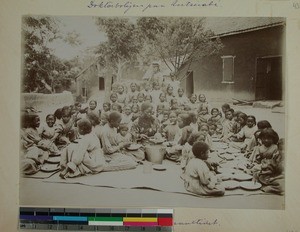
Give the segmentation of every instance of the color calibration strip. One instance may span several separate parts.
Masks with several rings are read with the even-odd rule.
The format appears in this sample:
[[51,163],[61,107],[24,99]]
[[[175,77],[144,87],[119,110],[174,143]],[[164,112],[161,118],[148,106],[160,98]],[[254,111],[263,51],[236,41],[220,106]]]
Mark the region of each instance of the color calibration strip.
[[56,230],[83,231],[169,231],[167,232],[173,231],[173,209],[105,209],[101,208],[97,209],[86,209],[64,208],[38,208],[20,207],[19,228],[22,229]]

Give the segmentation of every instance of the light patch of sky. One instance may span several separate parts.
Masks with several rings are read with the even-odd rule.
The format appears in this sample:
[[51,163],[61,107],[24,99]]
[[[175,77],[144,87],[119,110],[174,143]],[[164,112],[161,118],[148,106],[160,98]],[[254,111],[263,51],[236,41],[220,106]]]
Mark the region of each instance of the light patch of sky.
[[77,46],[72,46],[60,39],[54,41],[47,46],[54,50],[54,54],[58,57],[62,59],[66,59],[68,60],[78,56],[82,55],[87,48],[95,46],[107,40],[105,33],[100,31],[94,22],[93,17],[89,16],[61,16],[56,18],[60,21],[60,30],[63,35],[67,35],[68,32],[74,31],[79,34],[79,38],[81,42],[81,44]]

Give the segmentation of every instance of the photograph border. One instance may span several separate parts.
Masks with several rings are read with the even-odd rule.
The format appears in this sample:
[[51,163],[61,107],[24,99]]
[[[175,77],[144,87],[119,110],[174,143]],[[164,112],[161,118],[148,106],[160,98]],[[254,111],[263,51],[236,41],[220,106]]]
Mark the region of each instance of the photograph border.
[[[274,231],[298,231],[300,227],[297,215],[299,215],[299,201],[297,197],[300,190],[297,184],[299,156],[299,139],[298,132],[300,128],[297,117],[300,110],[296,107],[299,103],[297,86],[299,86],[298,71],[300,28],[299,9],[297,1],[243,1],[242,5],[238,0],[231,0],[227,1],[219,1],[223,4],[221,8],[209,10],[205,9],[191,9],[184,13],[190,15],[201,14],[215,16],[219,15],[230,16],[276,16],[287,17],[287,39],[286,43],[287,51],[286,71],[287,75],[286,110],[287,150],[286,171],[287,181],[286,209],[281,211],[265,210],[228,210],[180,208],[175,209],[175,222],[187,222],[187,225],[175,225],[175,231],[197,231],[201,230],[212,231],[251,231],[255,230]],[[1,204],[7,212],[1,219],[0,227],[10,231],[16,231],[18,223],[18,191],[19,173],[14,171],[20,157],[11,154],[18,154],[18,148],[19,120],[18,113],[20,108],[19,93],[11,94],[11,89],[19,89],[21,72],[20,57],[20,36],[21,16],[25,14],[84,14],[91,15],[95,14],[108,15],[119,15],[123,13],[118,10],[87,9],[88,1],[64,1],[65,0],[46,2],[37,0],[33,1],[25,0],[21,2],[14,0],[10,1],[4,0],[0,15],[1,35],[1,54],[9,54],[0,65],[4,77],[1,81],[2,107],[6,110],[7,114],[1,114],[1,127],[7,132],[1,135],[1,157],[3,172],[0,183],[6,191],[1,191]],[[166,11],[171,9],[166,8],[143,13],[136,11],[130,12],[130,15],[156,15],[183,15],[182,10]],[[190,223],[198,217],[204,217],[210,219],[218,219],[220,225],[216,227],[205,225],[197,225]],[[249,218],[255,220],[255,224],[249,222]],[[10,140],[17,145],[11,146]]]

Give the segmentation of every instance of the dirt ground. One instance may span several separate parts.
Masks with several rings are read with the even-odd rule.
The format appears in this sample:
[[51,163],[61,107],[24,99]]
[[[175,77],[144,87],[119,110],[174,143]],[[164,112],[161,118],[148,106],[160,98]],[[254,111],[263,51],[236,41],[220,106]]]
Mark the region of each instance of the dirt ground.
[[117,207],[168,207],[172,208],[177,207],[200,208],[216,208],[239,209],[284,209],[284,196],[270,195],[243,195],[227,196],[212,198],[204,198],[188,195],[173,193],[169,193],[151,190],[131,189],[120,189],[100,187],[94,187],[76,184],[45,183],[41,180],[25,178],[20,178],[20,205],[27,206],[39,206],[52,207],[56,206],[73,207],[91,207],[95,208],[100,207],[108,208]]
[[[284,196],[270,195],[247,195],[229,196],[214,198],[204,198],[174,193],[161,192],[152,190],[128,189],[120,189],[100,187],[94,187],[76,184],[46,183],[42,180],[25,178],[20,177],[20,205],[27,206],[33,206],[37,205],[41,206],[90,207],[179,207],[184,207],[219,208],[242,209],[284,209]],[[254,115],[257,120],[269,120],[274,129],[278,132],[280,138],[285,137],[285,114],[279,113],[272,113],[271,109],[253,108],[250,106],[231,106],[236,110],[240,110],[248,114]],[[213,107],[220,107],[222,103],[217,102],[210,105]]]

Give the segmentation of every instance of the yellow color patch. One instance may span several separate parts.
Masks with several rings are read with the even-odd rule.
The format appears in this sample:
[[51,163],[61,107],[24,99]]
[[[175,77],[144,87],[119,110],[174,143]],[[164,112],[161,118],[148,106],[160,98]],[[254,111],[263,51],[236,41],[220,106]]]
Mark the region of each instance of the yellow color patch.
[[123,222],[156,222],[158,221],[157,218],[151,217],[143,217],[145,218],[141,217],[124,217],[123,220]]

